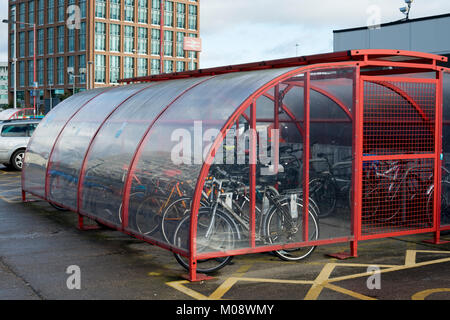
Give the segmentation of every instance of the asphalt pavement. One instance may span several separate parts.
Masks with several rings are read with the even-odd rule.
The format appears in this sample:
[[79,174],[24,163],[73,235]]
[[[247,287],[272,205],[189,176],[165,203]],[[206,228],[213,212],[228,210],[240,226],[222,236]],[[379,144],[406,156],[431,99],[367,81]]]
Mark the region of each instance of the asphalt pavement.
[[[41,200],[24,203],[21,200],[20,173],[0,167],[0,299],[114,299],[151,300],[184,299],[275,300],[328,299],[350,300],[359,299],[404,300],[417,299],[450,300],[450,244],[437,245],[423,243],[423,240],[431,239],[433,234],[424,234],[359,242],[358,257],[346,260],[331,259],[327,254],[347,250],[348,244],[340,244],[321,246],[306,260],[299,262],[285,262],[268,253],[234,257],[233,263],[214,275],[214,279],[197,283],[190,283],[181,277],[184,271],[169,252],[118,232],[105,229],[84,231],[77,230],[77,215],[72,212],[60,212]],[[443,240],[450,240],[450,233],[442,233]]]

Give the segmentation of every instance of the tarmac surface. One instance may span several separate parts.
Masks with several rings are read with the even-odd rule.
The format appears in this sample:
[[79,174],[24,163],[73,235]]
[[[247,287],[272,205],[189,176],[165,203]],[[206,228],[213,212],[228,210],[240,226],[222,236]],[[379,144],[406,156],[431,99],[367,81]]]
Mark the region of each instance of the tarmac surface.
[[[268,253],[234,257],[232,264],[219,271],[212,280],[192,284],[180,277],[185,271],[178,264],[171,253],[115,231],[105,229],[84,231],[77,230],[77,215],[72,212],[59,212],[44,201],[21,202],[20,173],[0,167],[0,299],[158,299],[165,299],[294,300],[328,300],[332,299],[349,300],[360,299],[401,300],[420,299],[450,300],[450,244],[433,245],[421,242],[432,238],[433,234],[424,234],[359,242],[358,257],[346,260],[331,259],[327,254],[348,250],[348,244],[337,244],[318,247],[308,259],[300,262],[285,262]],[[442,232],[442,240],[450,240],[450,234]]]

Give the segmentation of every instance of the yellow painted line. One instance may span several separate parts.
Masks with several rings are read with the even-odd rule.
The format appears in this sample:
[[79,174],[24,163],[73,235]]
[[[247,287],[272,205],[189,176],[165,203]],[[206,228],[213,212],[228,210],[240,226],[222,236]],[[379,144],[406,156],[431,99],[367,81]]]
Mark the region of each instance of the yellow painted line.
[[222,298],[233,286],[238,280],[238,278],[230,277],[223,282],[209,297],[209,299],[216,300],[218,300]]
[[324,287],[341,293],[348,295],[357,299],[364,300],[377,300],[376,298],[370,297],[364,295],[347,289],[328,283],[329,284],[325,284]]
[[414,250],[407,250],[405,257],[405,265],[408,266],[414,265],[416,262],[416,251]]
[[315,281],[307,280],[291,280],[277,279],[257,278],[252,278],[243,277],[239,278],[235,278],[240,281],[253,282],[273,283],[290,284],[313,284],[314,282]]
[[413,295],[411,299],[414,300],[425,300],[425,298],[434,293],[446,292],[450,292],[450,288],[438,288],[434,289],[430,289],[419,292]]
[[323,268],[320,273],[314,281],[314,282],[312,286],[306,295],[304,299],[307,300],[316,300],[319,296],[320,294],[323,289],[323,284],[330,276],[334,269],[335,269],[336,265],[335,263],[327,263]]
[[[447,262],[450,262],[450,258],[442,258],[444,259],[440,259],[418,263],[417,263],[413,265],[406,265],[383,269],[378,272],[379,273],[384,273],[403,270],[419,267],[435,264]],[[363,273],[360,273],[352,275],[345,276],[333,278],[328,279],[327,281],[330,282],[334,282],[363,277],[372,275],[372,272],[367,272]]]
[[190,282],[186,280],[181,280],[183,281],[177,281],[165,283],[169,286],[193,298],[199,300],[208,300],[209,298],[204,295],[197,292],[196,291],[186,287],[182,284],[186,284]]
[[18,203],[22,202],[21,197],[15,197],[11,198],[2,196],[0,196],[0,200],[1,199],[6,202],[9,203]]

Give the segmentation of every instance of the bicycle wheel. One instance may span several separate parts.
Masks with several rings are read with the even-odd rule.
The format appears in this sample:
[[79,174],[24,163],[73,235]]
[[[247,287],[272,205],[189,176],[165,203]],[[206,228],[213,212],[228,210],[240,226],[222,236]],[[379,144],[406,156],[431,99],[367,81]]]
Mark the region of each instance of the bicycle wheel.
[[[176,228],[180,222],[182,218],[191,211],[192,198],[188,197],[184,197],[176,200],[173,202],[165,209],[161,219],[161,231],[166,242],[170,244],[173,239],[173,235]],[[200,202],[200,207],[205,207],[207,206],[204,202]]]
[[[209,252],[222,252],[236,248],[236,242],[240,239],[240,235],[236,226],[229,216],[218,209],[214,216],[214,221],[210,208],[200,209],[198,214],[197,233],[196,244],[197,242],[197,254]],[[190,215],[186,215],[179,223],[174,233],[173,244],[177,247],[187,249],[190,242]],[[197,261],[197,272],[204,273],[211,273],[217,271],[225,266],[232,260],[232,256],[207,259]],[[177,262],[184,268],[189,270],[189,259],[178,254],[174,253]]]
[[[302,214],[303,208],[303,204],[301,201],[297,201],[297,216],[292,218],[291,214],[290,201],[286,199],[280,202],[280,208],[273,206],[269,212],[265,223],[267,240],[272,244],[278,244],[299,243],[304,242],[303,235],[303,218]],[[303,247],[279,250],[274,252],[274,254],[284,261],[298,261],[306,258],[313,252],[316,246],[306,246],[308,247]],[[319,227],[317,217],[311,209],[309,210],[308,229],[308,241],[314,241],[319,239]]]
[[148,196],[138,207],[136,213],[134,217],[135,225],[140,234],[147,235],[151,235],[158,231],[160,227],[162,214],[166,201],[166,199],[162,197],[156,196]]
[[[145,198],[145,192],[141,191],[130,193],[129,200],[128,217],[129,227],[136,230],[135,221],[134,211],[131,207],[133,203],[142,203]],[[122,224],[122,207],[123,203],[121,202],[119,207],[118,214],[120,224]]]
[[318,214],[320,218],[325,218],[331,215],[334,211],[336,207],[337,197],[337,192],[336,187],[332,181],[329,177],[322,177],[311,180],[309,184],[310,195],[318,205],[319,210]]

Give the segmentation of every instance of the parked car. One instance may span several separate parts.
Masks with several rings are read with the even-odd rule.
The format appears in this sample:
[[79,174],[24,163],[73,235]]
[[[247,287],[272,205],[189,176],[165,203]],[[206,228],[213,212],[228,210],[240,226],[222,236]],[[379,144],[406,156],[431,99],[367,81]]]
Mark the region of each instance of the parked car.
[[18,170],[22,170],[23,161],[26,148],[29,140],[38,124],[39,124],[40,119],[28,119],[24,120],[6,120],[0,122],[0,163],[2,163],[6,166]]

